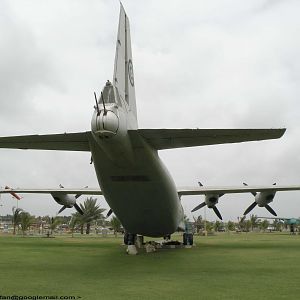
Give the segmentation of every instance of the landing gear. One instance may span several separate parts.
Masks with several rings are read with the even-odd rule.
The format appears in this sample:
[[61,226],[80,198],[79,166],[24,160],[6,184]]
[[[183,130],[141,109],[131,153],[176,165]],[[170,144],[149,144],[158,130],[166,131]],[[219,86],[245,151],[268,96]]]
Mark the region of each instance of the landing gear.
[[133,234],[125,232],[124,237],[124,244],[127,245],[135,245],[136,239],[136,234]]
[[189,233],[185,233],[187,232],[183,233],[183,243],[184,245],[188,245],[192,246],[193,244],[193,234]]
[[124,237],[124,244],[127,245],[127,249],[126,252],[131,255],[136,255],[138,254],[137,249],[135,244],[136,242],[136,234],[133,234],[125,232]]
[[166,241],[170,241],[171,239],[171,235],[167,235],[162,238]]

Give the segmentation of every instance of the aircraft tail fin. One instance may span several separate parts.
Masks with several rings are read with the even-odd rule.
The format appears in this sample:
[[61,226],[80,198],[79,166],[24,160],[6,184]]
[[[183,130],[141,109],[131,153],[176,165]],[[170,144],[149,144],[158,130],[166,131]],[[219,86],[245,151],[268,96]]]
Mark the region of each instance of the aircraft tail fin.
[[123,7],[120,2],[120,11],[118,33],[116,48],[113,83],[118,90],[120,96],[128,105],[129,109],[132,113],[137,118],[136,104],[135,95],[135,86],[133,69],[132,56],[131,46],[130,29],[129,20]]

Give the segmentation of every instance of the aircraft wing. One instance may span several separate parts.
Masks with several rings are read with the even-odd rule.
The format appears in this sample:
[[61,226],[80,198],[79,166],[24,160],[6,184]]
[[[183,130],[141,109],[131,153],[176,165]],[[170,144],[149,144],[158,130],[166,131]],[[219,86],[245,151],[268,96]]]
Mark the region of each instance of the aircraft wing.
[[234,143],[250,141],[254,141],[280,138],[285,133],[286,129],[137,129],[138,133],[155,149],[158,150],[175,148],[201,146],[217,144]]
[[54,150],[80,151],[90,151],[88,139],[89,132],[78,132],[76,133],[50,134],[46,135],[32,135],[18,136],[0,137],[0,148],[26,149]]
[[8,189],[0,189],[0,194],[10,193],[14,192],[20,194],[24,193],[37,194],[60,194],[58,193],[65,194],[71,194],[92,195],[103,195],[102,191],[98,188],[91,188],[73,189],[65,188],[45,189],[31,189],[15,188],[12,188]]
[[191,188],[193,187],[187,187],[177,188],[177,192],[179,196],[194,195],[217,194],[222,194],[243,193],[264,192],[271,191],[269,192],[286,191],[291,191],[300,190],[300,185],[281,186],[277,185],[279,186],[269,185],[271,186],[257,186],[227,187],[197,187]]

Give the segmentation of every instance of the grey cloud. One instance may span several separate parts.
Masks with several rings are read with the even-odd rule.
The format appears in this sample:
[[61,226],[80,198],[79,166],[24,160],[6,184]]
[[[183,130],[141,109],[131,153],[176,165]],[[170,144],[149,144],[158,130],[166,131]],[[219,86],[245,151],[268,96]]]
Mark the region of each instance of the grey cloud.
[[[130,18],[139,120],[140,126],[145,128],[206,128],[287,127],[288,131],[282,139],[273,141],[161,151],[160,155],[173,176],[177,185],[197,185],[198,179],[207,185],[238,185],[245,181],[251,184],[292,184],[299,183],[300,164],[299,159],[299,68],[298,57],[300,41],[298,35],[300,21],[298,17],[299,5],[297,1],[272,2],[257,0],[246,3],[236,0],[205,2],[189,1],[189,5],[181,1],[155,1],[148,2],[130,1],[123,3]],[[76,2],[64,1],[58,8],[55,2],[45,5],[33,0],[34,10],[29,10],[21,1],[1,10],[1,35],[0,42],[2,51],[0,77],[1,134],[75,131],[88,130],[93,104],[92,92],[99,89],[112,75],[118,15],[118,3],[107,1]],[[1,150],[1,184],[54,187],[61,183],[67,186],[97,186],[97,181],[87,154]],[[219,205],[225,218],[236,218],[253,200],[251,195],[227,195]],[[34,213],[55,213],[58,209],[51,199],[39,200],[27,195],[22,204]],[[280,193],[272,205],[282,213],[291,214],[297,209],[294,193]],[[202,197],[187,197],[182,200],[187,214],[191,216],[189,211],[201,201]],[[3,200],[7,212],[11,209],[7,199]],[[214,215],[207,211],[209,218],[214,219]],[[11,76],[4,76],[10,70]],[[9,118],[8,112],[15,114]],[[16,98],[20,105],[16,107]]]

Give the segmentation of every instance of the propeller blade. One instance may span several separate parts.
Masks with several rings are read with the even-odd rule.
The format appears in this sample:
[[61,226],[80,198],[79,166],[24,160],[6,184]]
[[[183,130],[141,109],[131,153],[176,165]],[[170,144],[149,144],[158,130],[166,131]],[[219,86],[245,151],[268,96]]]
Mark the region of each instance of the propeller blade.
[[74,205],[75,210],[76,209],[79,214],[84,215],[84,214],[82,210],[78,204],[76,202]]
[[199,187],[200,186],[202,186],[204,185],[200,182],[198,182]]
[[108,114],[107,113],[107,111],[105,105],[105,101],[104,100],[102,90],[101,93],[101,98],[104,110],[104,115]]
[[106,217],[107,218],[113,213],[112,209],[110,209],[107,214]]
[[202,203],[194,208],[191,212],[193,212],[205,206],[206,204],[207,203],[203,202]]
[[265,204],[265,207],[272,215],[277,216],[276,212],[267,204],[266,206]]
[[100,114],[100,110],[99,107],[96,93],[94,91],[94,96],[96,104],[96,107],[95,107],[97,110],[97,116],[101,115]]
[[254,202],[245,210],[244,215],[246,215],[251,211],[254,209],[257,204],[258,203]]
[[[257,193],[255,192],[251,192],[251,194],[255,197]],[[243,182],[244,187],[245,186],[248,186],[248,184]]]
[[215,205],[214,207],[212,207],[215,213],[219,218],[220,219],[222,220],[222,217],[219,211]]
[[64,206],[58,211],[57,215],[58,214],[59,214],[68,207]]

